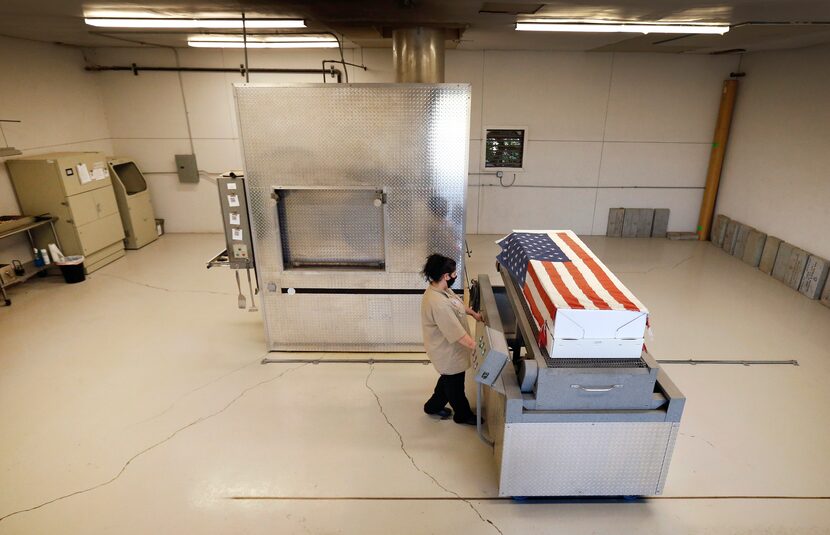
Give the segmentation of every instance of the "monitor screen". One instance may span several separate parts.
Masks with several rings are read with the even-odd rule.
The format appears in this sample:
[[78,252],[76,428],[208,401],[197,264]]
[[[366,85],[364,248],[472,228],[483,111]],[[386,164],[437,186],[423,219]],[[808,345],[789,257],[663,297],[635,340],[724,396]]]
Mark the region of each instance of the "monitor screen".
[[124,186],[128,195],[133,195],[145,191],[147,188],[145,180],[139,169],[133,161],[113,165],[113,168],[118,178]]

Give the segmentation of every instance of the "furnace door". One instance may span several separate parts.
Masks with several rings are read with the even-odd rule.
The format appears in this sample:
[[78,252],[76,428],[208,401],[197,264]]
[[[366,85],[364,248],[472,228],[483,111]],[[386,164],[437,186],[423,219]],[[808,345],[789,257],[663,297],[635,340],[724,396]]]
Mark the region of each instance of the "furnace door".
[[341,269],[384,270],[386,266],[385,230],[386,226],[385,195],[383,189],[367,188],[280,188],[275,190],[280,244],[284,270],[299,269]]

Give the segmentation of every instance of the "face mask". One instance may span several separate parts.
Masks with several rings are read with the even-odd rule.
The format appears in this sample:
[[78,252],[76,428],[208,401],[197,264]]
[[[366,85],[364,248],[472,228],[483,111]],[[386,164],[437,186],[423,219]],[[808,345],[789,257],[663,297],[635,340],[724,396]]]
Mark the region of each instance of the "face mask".
[[457,275],[456,277],[452,277],[447,280],[447,285],[448,287],[452,287],[455,283],[457,279]]

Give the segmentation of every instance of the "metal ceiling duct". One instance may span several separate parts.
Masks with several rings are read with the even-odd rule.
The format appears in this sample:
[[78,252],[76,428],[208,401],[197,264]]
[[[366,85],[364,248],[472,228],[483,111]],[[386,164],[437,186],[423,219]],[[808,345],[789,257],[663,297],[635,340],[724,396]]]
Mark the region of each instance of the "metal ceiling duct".
[[392,34],[395,75],[395,81],[399,83],[444,83],[445,30],[438,28],[414,27],[408,28],[395,29]]

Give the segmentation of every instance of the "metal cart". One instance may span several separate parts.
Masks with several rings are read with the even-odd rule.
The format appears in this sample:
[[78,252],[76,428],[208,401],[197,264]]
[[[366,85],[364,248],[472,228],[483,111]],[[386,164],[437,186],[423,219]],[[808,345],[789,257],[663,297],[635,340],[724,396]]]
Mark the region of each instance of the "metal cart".
[[479,275],[473,307],[480,309],[484,318],[477,326],[473,365],[478,386],[478,408],[483,406],[487,424],[482,425],[479,411],[479,432],[485,442],[492,445],[499,477],[499,495],[515,497],[544,496],[645,496],[662,494],[686,398],[647,352],[637,359],[552,359],[537,342],[538,333],[516,282],[506,270],[501,270],[504,287],[493,287],[486,275]]
[[[32,230],[49,224],[54,239],[54,243],[60,248],[61,246],[55,229],[54,222],[58,219],[49,215],[35,217],[35,221],[15,227],[5,231],[0,231],[0,240],[25,232],[32,248],[37,248],[32,235]],[[33,260],[24,264],[25,273],[8,282],[4,282],[0,277],[0,292],[6,306],[10,306],[11,302],[5,289],[11,285],[24,282],[36,274],[46,270],[49,266],[35,267]]]

